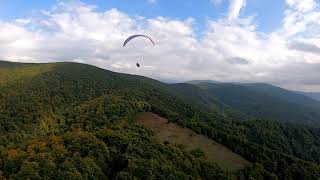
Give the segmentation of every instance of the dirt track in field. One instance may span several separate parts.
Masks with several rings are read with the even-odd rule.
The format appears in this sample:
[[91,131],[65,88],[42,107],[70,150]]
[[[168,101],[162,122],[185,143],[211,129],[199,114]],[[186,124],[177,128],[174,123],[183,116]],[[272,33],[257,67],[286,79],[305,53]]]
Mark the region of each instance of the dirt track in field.
[[212,161],[218,164],[223,170],[230,171],[234,171],[245,168],[250,163],[239,155],[233,152],[224,146],[202,135],[197,134],[193,131],[187,128],[183,128],[174,123],[168,123],[168,120],[157,115],[152,113],[142,113],[137,116],[137,122],[152,130],[156,138],[161,141],[167,141],[171,143],[181,144],[189,151],[199,148],[204,152],[207,160]]

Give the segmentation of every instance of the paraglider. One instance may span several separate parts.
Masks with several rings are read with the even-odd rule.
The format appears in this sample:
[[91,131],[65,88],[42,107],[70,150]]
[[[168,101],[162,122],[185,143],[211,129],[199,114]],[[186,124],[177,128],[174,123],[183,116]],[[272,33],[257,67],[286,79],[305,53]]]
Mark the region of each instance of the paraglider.
[[153,45],[155,45],[155,44],[151,37],[144,35],[133,35],[129,37],[128,37],[123,44],[123,48],[124,47],[133,39],[139,37],[144,37],[150,40]]
[[[140,35],[136,34],[138,35],[133,35],[129,37],[124,41],[123,46],[124,47],[132,40],[139,37],[143,37],[149,39],[153,46],[155,45],[155,44],[152,38],[148,36],[144,35]],[[140,65],[137,61],[136,66],[140,68]]]

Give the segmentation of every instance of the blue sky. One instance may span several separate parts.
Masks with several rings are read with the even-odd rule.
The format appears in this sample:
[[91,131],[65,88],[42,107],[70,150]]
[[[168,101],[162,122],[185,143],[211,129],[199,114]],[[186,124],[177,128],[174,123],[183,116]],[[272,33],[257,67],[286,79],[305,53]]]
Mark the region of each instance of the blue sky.
[[[218,19],[227,15],[228,12],[229,0],[223,0],[220,4],[215,6],[208,0],[159,0],[155,3],[151,4],[146,0],[83,0],[84,3],[95,5],[99,11],[105,11],[114,8],[133,16],[137,15],[149,18],[154,18],[160,16],[183,20],[190,17],[194,18],[197,27],[200,32],[206,27],[206,21],[209,19]],[[284,14],[286,4],[284,0],[247,0],[246,7],[241,13],[242,16],[253,16],[256,24],[259,31],[264,32],[270,32],[280,27]],[[1,0],[0,13],[0,20],[7,20],[32,16],[36,16],[39,11],[52,8],[59,1],[55,0]]]
[[[0,59],[12,61],[29,62],[43,62],[72,61],[89,64],[114,71],[132,74],[136,74],[162,80],[185,81],[197,79],[201,79],[231,82],[264,82],[295,90],[312,91],[320,91],[319,71],[320,67],[320,0],[89,0],[0,0]],[[142,40],[136,40],[124,49],[122,45],[123,41],[134,33],[149,34],[155,41],[157,45],[152,48]],[[142,68],[136,69],[137,58]]]

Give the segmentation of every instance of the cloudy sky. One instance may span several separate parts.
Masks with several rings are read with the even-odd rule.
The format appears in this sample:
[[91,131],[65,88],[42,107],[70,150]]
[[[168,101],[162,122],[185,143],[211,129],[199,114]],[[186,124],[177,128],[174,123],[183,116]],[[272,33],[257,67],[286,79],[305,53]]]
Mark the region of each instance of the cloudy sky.
[[[142,75],[162,80],[181,81],[200,79],[234,82],[264,82],[295,90],[312,91],[320,91],[320,0],[270,0],[266,1],[250,0],[174,0],[102,0],[4,0],[0,1],[0,59],[9,61],[34,62],[72,61],[90,64],[114,71]],[[152,37],[156,43],[154,47],[145,39],[136,39],[123,49],[122,45],[123,41],[132,34],[146,34]],[[134,65],[138,61],[143,68],[138,68]]]

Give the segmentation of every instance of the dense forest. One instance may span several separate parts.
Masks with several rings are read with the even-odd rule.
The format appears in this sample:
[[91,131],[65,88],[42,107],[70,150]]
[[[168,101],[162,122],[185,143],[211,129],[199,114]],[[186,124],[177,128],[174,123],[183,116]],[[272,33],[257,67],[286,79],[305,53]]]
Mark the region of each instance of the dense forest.
[[[258,118],[232,106],[212,95],[213,91],[209,92],[205,89],[191,84],[177,84],[171,85],[143,77],[116,73],[101,69],[88,65],[71,63],[33,64],[23,64],[0,61],[0,179],[154,179],[320,179],[320,131],[317,127]],[[250,166],[235,172],[225,172],[215,163],[206,161],[200,154],[187,152],[182,146],[177,144],[163,143],[156,141],[152,138],[152,132],[135,122],[135,115],[140,112],[154,112],[182,126],[187,127],[222,144],[251,162]]]

